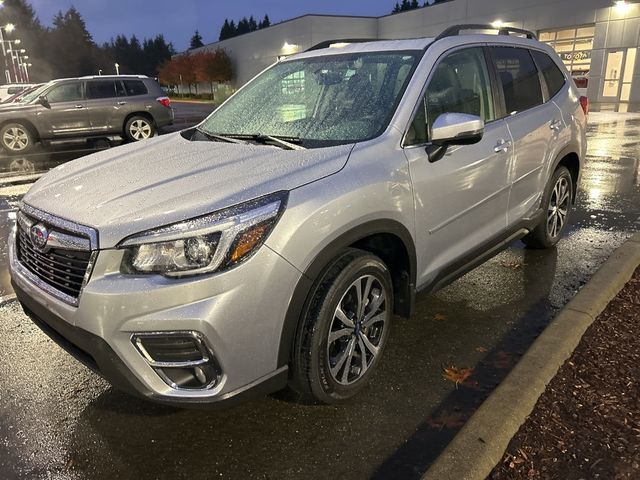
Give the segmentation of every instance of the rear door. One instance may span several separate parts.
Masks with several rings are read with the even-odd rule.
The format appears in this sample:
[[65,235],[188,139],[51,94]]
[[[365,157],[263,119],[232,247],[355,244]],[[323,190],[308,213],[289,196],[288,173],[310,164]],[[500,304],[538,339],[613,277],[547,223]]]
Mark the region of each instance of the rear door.
[[545,102],[542,77],[529,50],[525,48],[508,46],[491,46],[490,49],[501,87],[506,115],[505,120],[513,140],[513,152],[509,178],[512,185],[509,200],[507,224],[511,226],[531,217],[538,211],[545,186],[546,164],[558,135],[564,127],[558,108],[551,102]]
[[87,109],[91,119],[91,125],[92,133],[96,134],[101,133],[111,133],[122,132],[125,116],[126,118],[127,107],[126,94],[121,80],[117,79],[93,79],[86,82]]
[[37,115],[42,136],[46,138],[64,136],[82,136],[90,133],[91,126],[84,96],[83,81],[75,80],[58,84],[46,93],[45,97],[49,103],[48,107],[39,107]]
[[[505,122],[499,118],[491,78],[491,70],[487,65],[485,49],[479,46],[456,50],[445,55],[434,68],[423,99],[417,109],[413,122],[406,135],[404,152],[408,159],[415,197],[416,231],[416,247],[418,251],[418,286],[433,281],[435,276],[456,267],[471,252],[480,248],[505,232],[509,187],[510,145],[511,139]],[[473,145],[449,147],[443,158],[431,164],[425,149],[429,142],[430,129],[437,117],[445,113],[463,113],[477,115],[485,121],[485,132],[481,141]]]

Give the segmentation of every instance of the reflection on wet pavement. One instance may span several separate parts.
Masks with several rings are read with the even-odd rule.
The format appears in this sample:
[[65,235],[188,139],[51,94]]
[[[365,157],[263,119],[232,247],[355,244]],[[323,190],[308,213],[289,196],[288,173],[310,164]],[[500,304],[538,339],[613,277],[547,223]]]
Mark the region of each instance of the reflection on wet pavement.
[[[0,478],[60,478],[64,479],[213,478],[419,478],[446,444],[527,349],[559,309],[572,298],[617,246],[639,227],[640,189],[638,177],[640,145],[640,116],[592,114],[589,127],[590,147],[570,231],[555,249],[545,251],[527,250],[520,243],[436,294],[419,296],[415,315],[409,320],[396,319],[386,355],[371,386],[351,403],[341,406],[310,406],[293,403],[283,395],[275,395],[220,412],[177,410],[139,401],[118,392],[69,357],[24,317],[14,302],[0,308],[0,440]],[[460,385],[443,378],[443,368],[452,366],[471,373]],[[2,213],[2,225],[7,225],[6,213]]]

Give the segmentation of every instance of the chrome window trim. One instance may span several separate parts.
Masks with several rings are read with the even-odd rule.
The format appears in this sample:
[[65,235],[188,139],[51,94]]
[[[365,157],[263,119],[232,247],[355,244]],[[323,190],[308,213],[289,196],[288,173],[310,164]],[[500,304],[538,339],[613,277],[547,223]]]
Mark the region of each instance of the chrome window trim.
[[[408,145],[406,143],[406,138],[420,106],[424,102],[424,97],[438,65],[447,57],[451,54],[461,50],[475,48],[485,48],[488,44],[484,41],[461,44],[451,47],[442,53],[434,62],[421,89],[421,93],[418,102],[413,108],[410,118],[404,129],[400,144],[400,149],[410,149],[418,147],[425,147],[431,144],[430,140],[424,143]],[[489,122],[485,122],[486,125],[495,122],[500,119],[497,118]],[[491,65],[487,65],[487,69],[489,69]]]

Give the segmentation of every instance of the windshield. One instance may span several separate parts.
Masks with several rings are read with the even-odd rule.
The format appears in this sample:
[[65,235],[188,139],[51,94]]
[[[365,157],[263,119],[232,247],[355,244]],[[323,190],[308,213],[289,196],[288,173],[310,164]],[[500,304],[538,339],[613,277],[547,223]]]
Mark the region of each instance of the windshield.
[[385,52],[317,57],[278,63],[255,79],[207,119],[200,128],[206,133],[226,136],[241,135],[264,135],[295,139],[306,148],[352,143],[373,138],[381,134],[387,126],[404,91],[421,52]]
[[26,104],[30,103],[36,99],[49,87],[54,83],[48,83],[26,94],[17,102],[21,104]]

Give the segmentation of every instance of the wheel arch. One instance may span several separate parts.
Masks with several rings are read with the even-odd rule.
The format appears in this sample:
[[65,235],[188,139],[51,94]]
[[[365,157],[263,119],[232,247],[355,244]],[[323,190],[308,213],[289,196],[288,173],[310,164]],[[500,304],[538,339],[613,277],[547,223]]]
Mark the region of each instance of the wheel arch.
[[278,355],[278,368],[287,365],[290,360],[300,320],[308,305],[308,300],[320,281],[329,263],[347,248],[357,248],[371,253],[381,258],[389,269],[392,278],[394,293],[394,313],[407,318],[411,313],[415,298],[415,288],[417,264],[415,247],[412,236],[406,227],[395,220],[382,219],[367,222],[344,233],[325,246],[308,266],[295,287],[287,310],[281,334]]
[[573,197],[572,201],[575,203],[579,181],[582,172],[580,167],[582,167],[578,151],[577,145],[571,144],[566,146],[557,154],[549,174],[550,178],[559,166],[565,166],[571,174],[573,186]]
[[5,125],[13,123],[17,123],[22,124],[29,129],[33,137],[34,141],[40,141],[41,139],[39,132],[34,123],[26,118],[21,117],[19,118],[14,118],[10,119],[0,122],[0,129],[4,128]]
[[154,127],[158,127],[157,126],[155,119],[151,113],[143,110],[144,111],[135,111],[128,114],[125,118],[122,126],[123,130],[123,133],[126,129],[127,123],[128,123],[130,119],[136,116],[141,116],[146,118],[153,123]]

